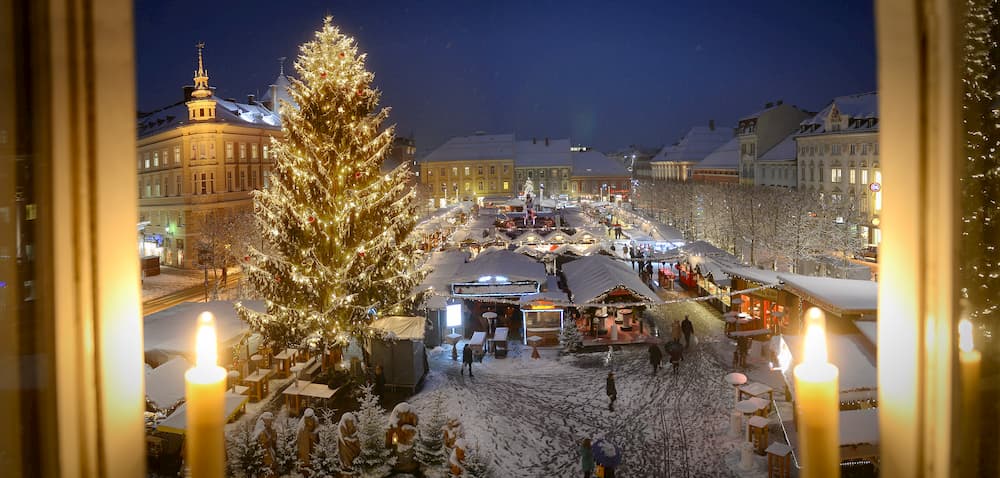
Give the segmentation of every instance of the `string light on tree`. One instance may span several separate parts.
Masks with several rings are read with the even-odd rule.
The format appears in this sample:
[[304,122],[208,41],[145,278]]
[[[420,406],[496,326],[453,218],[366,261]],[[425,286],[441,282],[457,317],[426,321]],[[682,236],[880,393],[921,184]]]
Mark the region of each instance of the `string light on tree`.
[[[269,189],[256,192],[254,202],[258,225],[268,233],[266,252],[252,248],[247,269],[248,279],[268,302],[267,311],[259,313],[238,305],[239,314],[250,326],[278,344],[293,343],[315,334],[330,342],[343,342],[348,335],[371,336],[369,310],[373,308],[387,314],[401,313],[411,304],[411,291],[419,277],[413,273],[415,248],[408,238],[414,225],[415,206],[405,181],[410,172],[406,163],[383,176],[379,169],[394,139],[393,126],[382,127],[390,110],[378,107],[380,92],[370,87],[374,75],[365,69],[365,55],[358,52],[355,40],[341,33],[329,17],[311,41],[302,45],[295,66],[297,77],[290,80],[289,93],[295,104],[281,103],[283,139],[272,144],[275,165]],[[293,280],[279,280],[286,275]]]

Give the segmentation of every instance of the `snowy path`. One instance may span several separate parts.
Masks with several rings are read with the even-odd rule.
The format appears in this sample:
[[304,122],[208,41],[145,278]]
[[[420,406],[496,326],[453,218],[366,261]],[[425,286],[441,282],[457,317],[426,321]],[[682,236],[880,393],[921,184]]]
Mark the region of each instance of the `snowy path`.
[[432,371],[423,392],[411,400],[419,408],[428,407],[432,390],[444,391],[450,415],[460,417],[468,437],[492,458],[500,476],[554,477],[577,476],[580,470],[575,445],[584,437],[608,437],[623,450],[624,460],[617,477],[712,477],[729,475],[723,458],[734,446],[724,437],[733,394],[722,378],[728,371],[708,346],[721,323],[699,304],[679,304],[668,312],[672,319],[680,307],[687,310],[704,343],[689,350],[677,375],[667,368],[653,376],[645,347],[628,348],[615,354],[613,365],[619,394],[615,412],[608,411],[605,390],[606,365],[604,353],[559,357],[547,349],[541,360],[531,360],[527,349],[517,350],[507,359],[486,358],[486,364],[474,364],[475,379],[459,374],[459,363],[451,361],[449,348],[435,350],[431,356]]

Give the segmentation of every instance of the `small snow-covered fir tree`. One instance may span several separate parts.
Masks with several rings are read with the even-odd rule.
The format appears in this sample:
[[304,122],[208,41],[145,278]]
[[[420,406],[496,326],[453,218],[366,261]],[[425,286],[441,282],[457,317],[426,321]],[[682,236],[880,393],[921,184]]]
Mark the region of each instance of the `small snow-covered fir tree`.
[[447,460],[447,454],[444,441],[444,428],[447,423],[447,418],[445,414],[444,399],[443,393],[439,391],[434,394],[433,401],[429,410],[421,419],[419,437],[416,446],[416,452],[417,460],[421,465],[424,476],[431,478],[443,478],[448,475]]
[[380,478],[385,476],[389,473],[396,461],[391,449],[385,444],[388,421],[385,410],[380,406],[378,396],[373,393],[373,386],[369,384],[361,387],[360,408],[355,414],[358,420],[358,435],[362,451],[354,463],[359,472],[359,476],[366,478]]
[[243,421],[226,435],[226,453],[227,457],[226,466],[226,474],[231,477],[238,478],[250,478],[259,476],[265,472],[264,459],[264,450],[253,434],[254,424],[250,421]]
[[277,436],[275,446],[275,456],[276,468],[280,477],[291,473],[298,469],[297,440],[297,420],[291,417],[285,416],[282,420],[276,421],[275,428]]
[[492,478],[495,474],[492,466],[487,457],[481,453],[478,446],[474,447],[470,446],[465,450],[464,470],[461,478]]
[[237,304],[238,315],[279,347],[315,333],[328,342],[346,343],[350,336],[371,337],[372,310],[388,315],[402,313],[411,301],[410,292],[418,278],[409,237],[415,222],[413,191],[405,182],[410,173],[407,162],[385,174],[379,169],[394,139],[394,127],[383,128],[389,109],[379,107],[380,92],[371,86],[374,75],[365,69],[365,54],[359,54],[354,40],[340,32],[329,16],[312,40],[302,45],[295,66],[298,78],[291,79],[288,92],[295,104],[281,103],[283,139],[271,142],[274,165],[268,188],[254,192],[255,217],[267,246],[261,249],[251,248],[244,272],[266,303],[266,311],[260,313]]
[[582,348],[582,336],[577,328],[575,320],[570,319],[566,321],[560,333],[559,340],[565,352],[573,352]]
[[334,419],[335,411],[330,409],[317,409],[319,424],[318,430],[319,440],[311,455],[313,478],[331,478],[338,477],[341,472],[339,452],[337,423]]

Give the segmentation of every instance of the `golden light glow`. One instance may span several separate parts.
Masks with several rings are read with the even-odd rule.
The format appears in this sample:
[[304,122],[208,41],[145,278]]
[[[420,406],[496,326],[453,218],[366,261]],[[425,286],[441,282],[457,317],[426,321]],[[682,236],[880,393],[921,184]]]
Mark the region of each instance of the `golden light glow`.
[[827,363],[828,356],[825,329],[825,315],[820,309],[813,307],[807,311],[806,318],[806,328],[804,344],[804,358],[803,363]]
[[214,316],[209,312],[202,312],[198,318],[198,327],[196,337],[196,366],[200,368],[216,367],[217,363],[217,339]]
[[959,340],[959,349],[964,352],[969,352],[974,350],[974,347],[972,333],[972,323],[967,319],[961,319],[958,326]]

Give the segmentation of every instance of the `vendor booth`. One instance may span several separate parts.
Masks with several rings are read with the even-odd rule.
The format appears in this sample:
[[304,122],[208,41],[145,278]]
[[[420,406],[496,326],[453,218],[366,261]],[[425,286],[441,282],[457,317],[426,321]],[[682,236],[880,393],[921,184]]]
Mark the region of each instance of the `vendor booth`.
[[372,329],[383,334],[383,338],[372,340],[368,345],[372,365],[382,365],[386,386],[409,389],[414,394],[427,372],[424,345],[425,319],[421,317],[390,316],[378,319],[369,324]]

